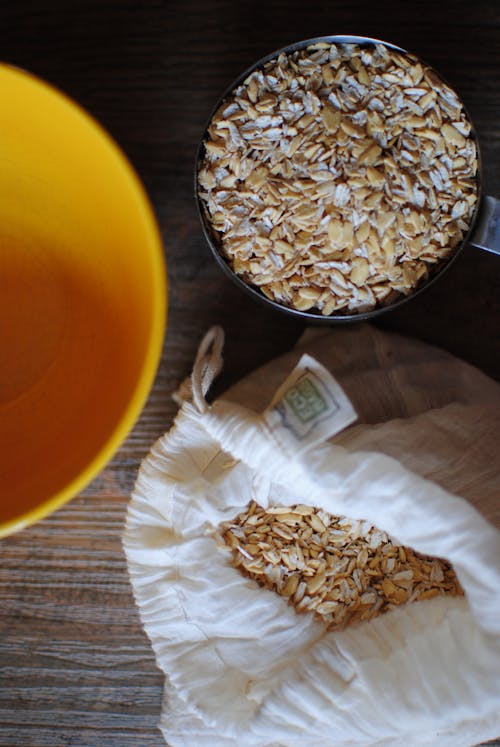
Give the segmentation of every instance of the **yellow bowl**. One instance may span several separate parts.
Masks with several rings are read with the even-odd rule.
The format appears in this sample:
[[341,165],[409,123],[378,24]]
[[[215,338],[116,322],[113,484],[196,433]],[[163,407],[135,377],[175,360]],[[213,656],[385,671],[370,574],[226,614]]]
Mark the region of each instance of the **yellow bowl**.
[[148,199],[135,173],[120,150],[94,120],[70,100],[34,76],[6,65],[0,67],[0,537],[42,518],[78,493],[106,464],[134,424],[152,384],[160,356],[166,321],[166,278],[161,239]]

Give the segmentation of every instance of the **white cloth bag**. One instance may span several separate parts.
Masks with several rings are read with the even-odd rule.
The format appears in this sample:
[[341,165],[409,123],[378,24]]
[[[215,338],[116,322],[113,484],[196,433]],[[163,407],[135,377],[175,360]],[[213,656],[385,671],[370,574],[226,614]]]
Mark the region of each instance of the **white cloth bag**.
[[[302,747],[447,745],[468,747],[500,735],[500,534],[495,527],[499,498],[498,466],[489,456],[497,452],[500,438],[500,388],[477,371],[434,349],[366,327],[309,334],[295,353],[257,373],[228,396],[246,404],[268,404],[274,390],[305,349],[335,372],[358,412],[361,422],[328,441],[327,437],[352,420],[349,406],[330,380],[341,410],[295,447],[289,427],[272,426],[280,410],[279,391],[264,417],[248,407],[225,398],[207,406],[204,397],[221,364],[221,334],[215,329],[203,342],[193,373],[193,402],[183,404],[172,430],[157,442],[142,465],[129,508],[124,543],[135,597],[159,665],[166,675],[165,698],[160,727],[170,746]],[[407,605],[338,633],[328,632],[311,614],[297,614],[280,595],[262,589],[231,566],[228,554],[217,545],[213,534],[219,523],[234,517],[252,498],[264,507],[305,502],[330,512],[372,522],[400,543],[452,562],[467,597],[439,598]],[[318,376],[329,374],[318,365]]]

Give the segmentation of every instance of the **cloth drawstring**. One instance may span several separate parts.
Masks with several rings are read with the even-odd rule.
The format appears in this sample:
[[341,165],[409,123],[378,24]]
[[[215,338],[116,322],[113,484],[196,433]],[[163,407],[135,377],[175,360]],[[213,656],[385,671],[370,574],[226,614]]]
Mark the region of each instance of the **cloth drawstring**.
[[222,369],[223,363],[222,353],[224,342],[224,330],[219,326],[212,326],[203,338],[199,346],[191,376],[185,379],[172,397],[181,406],[183,402],[191,400],[199,412],[205,412],[208,407],[206,400],[206,396],[214,380]]

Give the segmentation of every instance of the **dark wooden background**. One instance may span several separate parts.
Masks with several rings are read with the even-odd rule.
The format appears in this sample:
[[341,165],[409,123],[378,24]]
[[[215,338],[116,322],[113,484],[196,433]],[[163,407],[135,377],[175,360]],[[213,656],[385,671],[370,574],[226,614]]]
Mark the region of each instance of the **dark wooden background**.
[[[290,42],[323,34],[348,33],[377,37],[399,44],[433,64],[461,94],[476,125],[482,146],[485,191],[500,195],[500,3],[496,0],[458,0],[390,2],[361,0],[188,0],[176,2],[157,0],[0,0],[0,57],[42,76],[72,96],[101,121],[128,154],[149,191],[164,237],[170,283],[168,332],[156,383],[139,422],[112,462],[80,496],[47,520],[0,543],[0,747],[161,747],[163,740],[156,726],[160,710],[162,681],[132,600],[120,538],[127,503],[139,463],[153,441],[170,426],[176,410],[171,395],[190,368],[200,337],[211,323],[222,324],[227,334],[225,370],[217,391],[291,346],[303,330],[300,324],[265,310],[233,288],[214,263],[203,240],[193,198],[193,165],[197,143],[213,103],[229,83],[256,59]],[[500,258],[468,248],[438,284],[402,309],[387,316],[380,324],[444,347],[499,379]]]

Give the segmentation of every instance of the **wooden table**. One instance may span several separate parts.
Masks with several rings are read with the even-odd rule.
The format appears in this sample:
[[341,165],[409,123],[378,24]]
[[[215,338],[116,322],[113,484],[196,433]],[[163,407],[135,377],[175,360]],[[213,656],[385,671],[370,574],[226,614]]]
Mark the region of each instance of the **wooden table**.
[[[492,194],[500,194],[500,45],[499,5],[489,0],[405,3],[393,2],[294,0],[241,2],[230,0],[169,2],[165,0],[44,0],[0,2],[1,58],[28,69],[60,87],[93,113],[119,142],[137,168],[151,196],[164,237],[170,284],[170,313],[163,357],[153,391],[137,425],[112,462],[83,493],[48,519],[0,543],[0,747],[161,747],[163,740],[157,726],[163,682],[133,603],[120,537],[127,503],[139,463],[153,441],[169,427],[177,409],[170,396],[188,373],[200,338],[210,324],[221,323],[227,334],[225,370],[216,388],[219,392],[250,370],[289,348],[302,332],[302,325],[259,307],[233,287],[214,263],[203,240],[193,198],[193,165],[197,143],[212,105],[227,84],[256,59],[288,43],[324,33],[357,33],[389,40],[415,52],[435,66],[461,94],[476,125],[482,146],[485,187]],[[442,346],[499,379],[500,258],[468,248],[442,280],[422,296],[380,321],[381,325]]]

